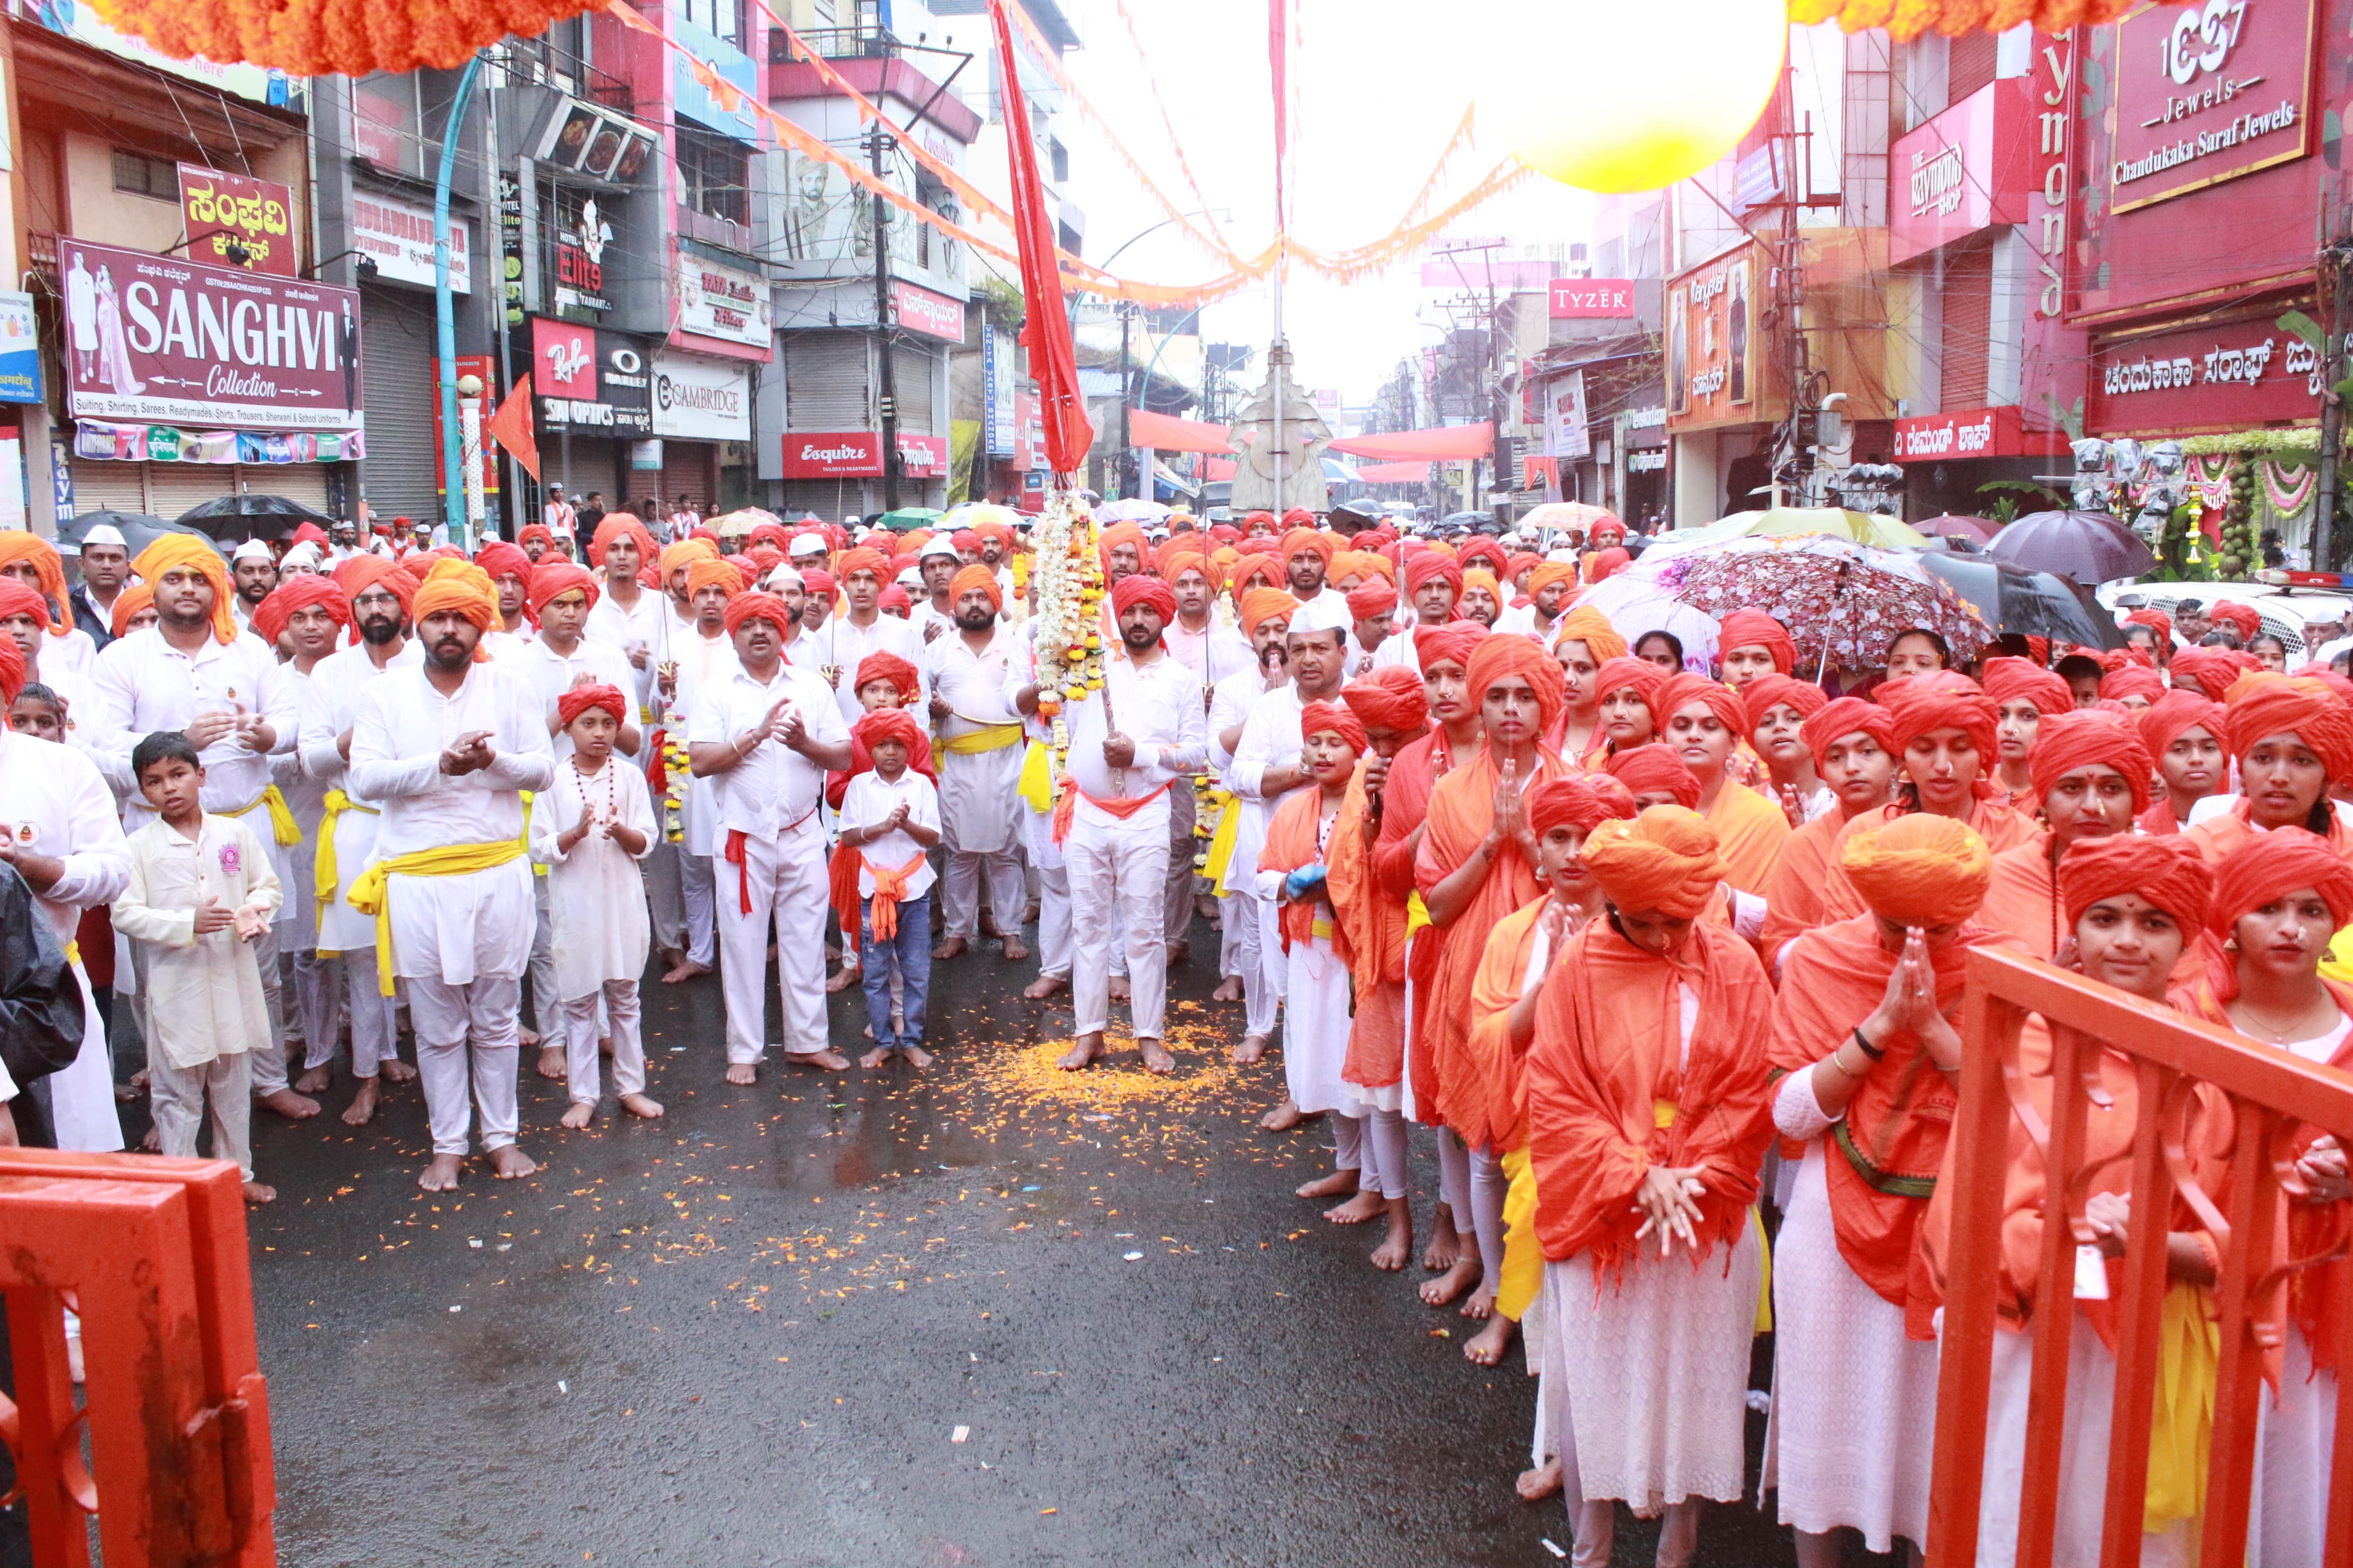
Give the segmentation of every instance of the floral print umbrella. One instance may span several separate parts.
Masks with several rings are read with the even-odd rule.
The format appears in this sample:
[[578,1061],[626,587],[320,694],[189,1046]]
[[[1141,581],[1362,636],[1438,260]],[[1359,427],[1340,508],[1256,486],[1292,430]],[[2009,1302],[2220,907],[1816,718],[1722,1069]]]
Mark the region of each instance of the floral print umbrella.
[[1717,619],[1739,608],[1762,610],[1784,624],[1796,642],[1804,674],[1827,664],[1847,673],[1864,673],[1883,668],[1891,641],[1907,630],[1926,627],[1945,638],[1957,662],[1972,658],[1996,636],[1977,610],[1925,569],[1917,554],[1878,549],[1828,535],[1742,539],[1679,552],[1651,567],[1655,582],[1680,602]]

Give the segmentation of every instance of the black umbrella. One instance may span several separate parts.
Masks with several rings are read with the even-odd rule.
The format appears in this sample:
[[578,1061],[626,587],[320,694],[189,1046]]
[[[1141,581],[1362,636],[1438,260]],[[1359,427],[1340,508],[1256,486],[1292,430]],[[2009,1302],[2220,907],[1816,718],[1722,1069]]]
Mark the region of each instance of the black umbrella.
[[234,494],[221,496],[182,513],[175,521],[193,525],[216,540],[240,542],[257,538],[271,541],[289,540],[303,522],[311,522],[325,531],[336,521],[289,498],[260,494]]
[[100,525],[111,525],[122,533],[128,552],[135,557],[157,539],[172,534],[193,535],[216,543],[206,531],[189,524],[169,521],[151,515],[100,510],[58,521],[57,543],[63,553],[78,554],[88,531]]
[[2032,572],[1979,554],[1922,551],[1920,563],[1927,572],[1949,584],[1960,597],[1971,604],[1998,633],[2041,637],[2103,649],[2125,647],[2123,633],[2085,587],[2049,572]]
[[1988,555],[2031,571],[2054,573],[2087,586],[2138,576],[2155,566],[2154,555],[2136,534],[2104,512],[2051,510],[2022,516],[1999,531],[1986,546]]

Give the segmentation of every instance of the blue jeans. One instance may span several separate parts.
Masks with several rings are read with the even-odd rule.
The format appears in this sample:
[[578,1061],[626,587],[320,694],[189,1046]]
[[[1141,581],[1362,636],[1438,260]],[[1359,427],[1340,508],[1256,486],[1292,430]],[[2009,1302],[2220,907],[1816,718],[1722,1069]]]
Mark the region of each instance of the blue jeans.
[[[860,916],[860,947],[862,983],[876,1047],[923,1043],[931,963],[930,902],[927,895],[900,901],[897,911],[897,933],[890,942],[880,942],[871,931],[871,899],[863,900]],[[885,952],[895,954],[902,983],[903,1027],[894,1037],[892,1024],[891,964],[883,959]]]

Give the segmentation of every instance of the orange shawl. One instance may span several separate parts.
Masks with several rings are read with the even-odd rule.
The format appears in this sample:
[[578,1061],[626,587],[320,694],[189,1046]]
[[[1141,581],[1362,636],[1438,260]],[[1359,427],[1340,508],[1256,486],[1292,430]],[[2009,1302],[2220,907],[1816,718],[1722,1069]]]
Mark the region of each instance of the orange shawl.
[[[1905,1310],[1909,1337],[1933,1339],[1934,1296],[1915,1243],[1919,1223],[1935,1188],[1958,1103],[1955,1085],[1906,1030],[1874,1043],[1886,1053],[1826,1136],[1828,1192],[1840,1253],[1855,1273],[1884,1300]],[[1774,1010],[1770,1055],[1777,1074],[1805,1070],[1832,1053],[1879,1005],[1898,956],[1882,946],[1876,920],[1866,914],[1815,929],[1788,948]],[[1933,957],[1938,1006],[1950,1016],[1959,1006],[1967,952],[1977,946],[2015,947],[2005,934],[1971,923]]]
[[[1827,924],[1844,921],[1866,912],[1867,907],[1844,873],[1841,856],[1849,834],[1879,828],[1907,814],[1902,805],[1893,805],[1863,812],[1848,821],[1836,837],[1828,853],[1821,908],[1815,923]],[[2009,809],[1980,801],[1973,804],[1965,822],[1986,841],[1989,853],[1996,856],[2030,839],[2039,831],[2033,820]]]
[[[2228,813],[2183,829],[2183,834],[2194,843],[2210,865],[2219,865],[2228,855],[2263,832],[2250,822],[2250,804],[2242,797]],[[2353,837],[2332,809],[2327,839],[2332,848],[2353,863]]]
[[1992,876],[1976,921],[2017,939],[2032,957],[2050,963],[2062,938],[2070,933],[2050,856],[2051,834],[2039,829],[2031,839],[1994,856]]
[[1497,921],[1484,946],[1472,988],[1470,1029],[1461,1058],[1482,1089],[1486,1108],[1484,1118],[1493,1148],[1501,1154],[1521,1146],[1525,1137],[1522,1058],[1511,1047],[1508,1015],[1520,997],[1542,912],[1550,899],[1548,893]]
[[[1385,789],[1382,826],[1372,857],[1378,886],[1401,903],[1416,891],[1415,872],[1419,841],[1413,835],[1426,825],[1429,802],[1438,781],[1452,769],[1451,752],[1442,728],[1434,730],[1399,750],[1392,759]],[[1411,1036],[1417,1040],[1423,1038],[1430,993],[1444,933],[1427,925],[1409,941],[1405,963],[1414,988]],[[1418,1116],[1427,1123],[1437,1125],[1438,1081],[1430,1050],[1418,1047],[1406,1066],[1412,1073],[1412,1090]]]
[[[1479,889],[1454,921],[1437,933],[1440,943],[1426,1003],[1419,1008],[1417,1062],[1426,1058],[1434,1076],[1436,1116],[1474,1148],[1486,1142],[1487,1125],[1483,1090],[1458,1059],[1468,1039],[1472,984],[1489,935],[1501,918],[1534,900],[1541,890],[1525,855],[1509,843],[1500,849]],[[1416,883],[1423,897],[1468,860],[1489,828],[1499,773],[1491,752],[1483,747],[1478,756],[1444,776],[1432,793],[1415,869]],[[1527,789],[1564,773],[1563,763],[1539,749],[1534,773],[1523,782]],[[1422,1101],[1419,1074],[1416,1085],[1417,1105]]]
[[1834,809],[1792,831],[1781,843],[1772,874],[1757,891],[1767,900],[1767,910],[1758,944],[1768,965],[1780,946],[1823,921],[1823,897],[1835,864],[1830,852],[1848,821]]
[[1356,1010],[1343,1075],[1344,1080],[1374,1089],[1397,1084],[1403,1068],[1407,909],[1402,896],[1391,894],[1377,879],[1374,850],[1364,843],[1363,829],[1370,805],[1361,763],[1351,781],[1326,847],[1327,895],[1335,910],[1335,949],[1349,953]]
[[[1773,1135],[1768,1046],[1772,990],[1748,944],[1719,928],[1694,924],[1681,952],[1667,959],[1635,947],[1599,920],[1571,939],[1567,957],[1554,970],[1537,1004],[1535,1032],[1525,1066],[1526,1131],[1537,1193],[1536,1231],[1546,1258],[1561,1262],[1590,1248],[1599,1271],[1615,1271],[1641,1253],[1633,1235],[1641,1223],[1631,1198],[1651,1164],[1702,1167],[1704,1187],[1694,1267],[1719,1242],[1729,1248],[1747,1221],[1764,1150]],[[1682,1064],[1679,986],[1687,982],[1699,994],[1699,1022]]]
[[[1269,823],[1258,866],[1259,870],[1287,873],[1318,862],[1317,835],[1322,800],[1322,787],[1312,785],[1290,791]],[[1281,901],[1278,895],[1278,925],[1284,951],[1312,942],[1316,911],[1329,898],[1328,884],[1325,898]],[[1335,921],[1333,930],[1333,950],[1344,963],[1351,962],[1345,933]]]
[[1720,790],[1714,805],[1704,815],[1708,826],[1715,830],[1730,884],[1737,889],[1753,893],[1761,891],[1770,880],[1784,844],[1793,835],[1785,813],[1774,800],[1736,781],[1727,780]]

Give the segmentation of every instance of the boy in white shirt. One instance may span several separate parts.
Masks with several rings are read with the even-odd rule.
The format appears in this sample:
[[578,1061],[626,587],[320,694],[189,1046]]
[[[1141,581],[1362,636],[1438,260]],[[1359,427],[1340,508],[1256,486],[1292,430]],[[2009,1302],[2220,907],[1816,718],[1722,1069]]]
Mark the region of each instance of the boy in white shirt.
[[214,1116],[214,1156],[238,1163],[248,1204],[272,1202],[275,1190],[255,1182],[250,1151],[251,1048],[269,1040],[269,1021],[254,942],[269,931],[283,895],[260,841],[241,819],[205,813],[200,801],[206,771],[193,744],[179,731],[156,731],[142,737],[131,763],[145,801],[159,818],[130,836],[132,878],[113,906],[114,928],[129,939],[139,973],[140,1029],[147,1044],[153,1119],[163,1154],[193,1158],[207,1098]]
[[597,1014],[600,995],[608,1022],[616,1088],[620,1107],[637,1117],[659,1118],[664,1109],[647,1096],[638,986],[650,946],[650,922],[638,867],[656,839],[648,784],[640,770],[616,762],[612,754],[630,704],[617,685],[576,686],[558,699],[557,716],[574,749],[556,767],[549,790],[535,801],[531,825],[533,859],[547,867],[556,989],[561,1003],[570,1105],[560,1121],[565,1129],[581,1130],[591,1122],[601,1093]]
[[[841,843],[860,856],[859,875],[864,984],[874,1047],[860,1058],[860,1067],[871,1069],[884,1064],[895,1048],[916,1068],[934,1059],[922,1047],[931,962],[929,892],[935,878],[925,853],[939,841],[941,822],[936,792],[929,780],[909,767],[909,757],[929,740],[906,710],[882,706],[864,714],[851,731],[871,757],[874,768],[850,779],[841,805]],[[893,1038],[891,965],[881,960],[885,952],[895,953],[902,984],[902,1026]]]

